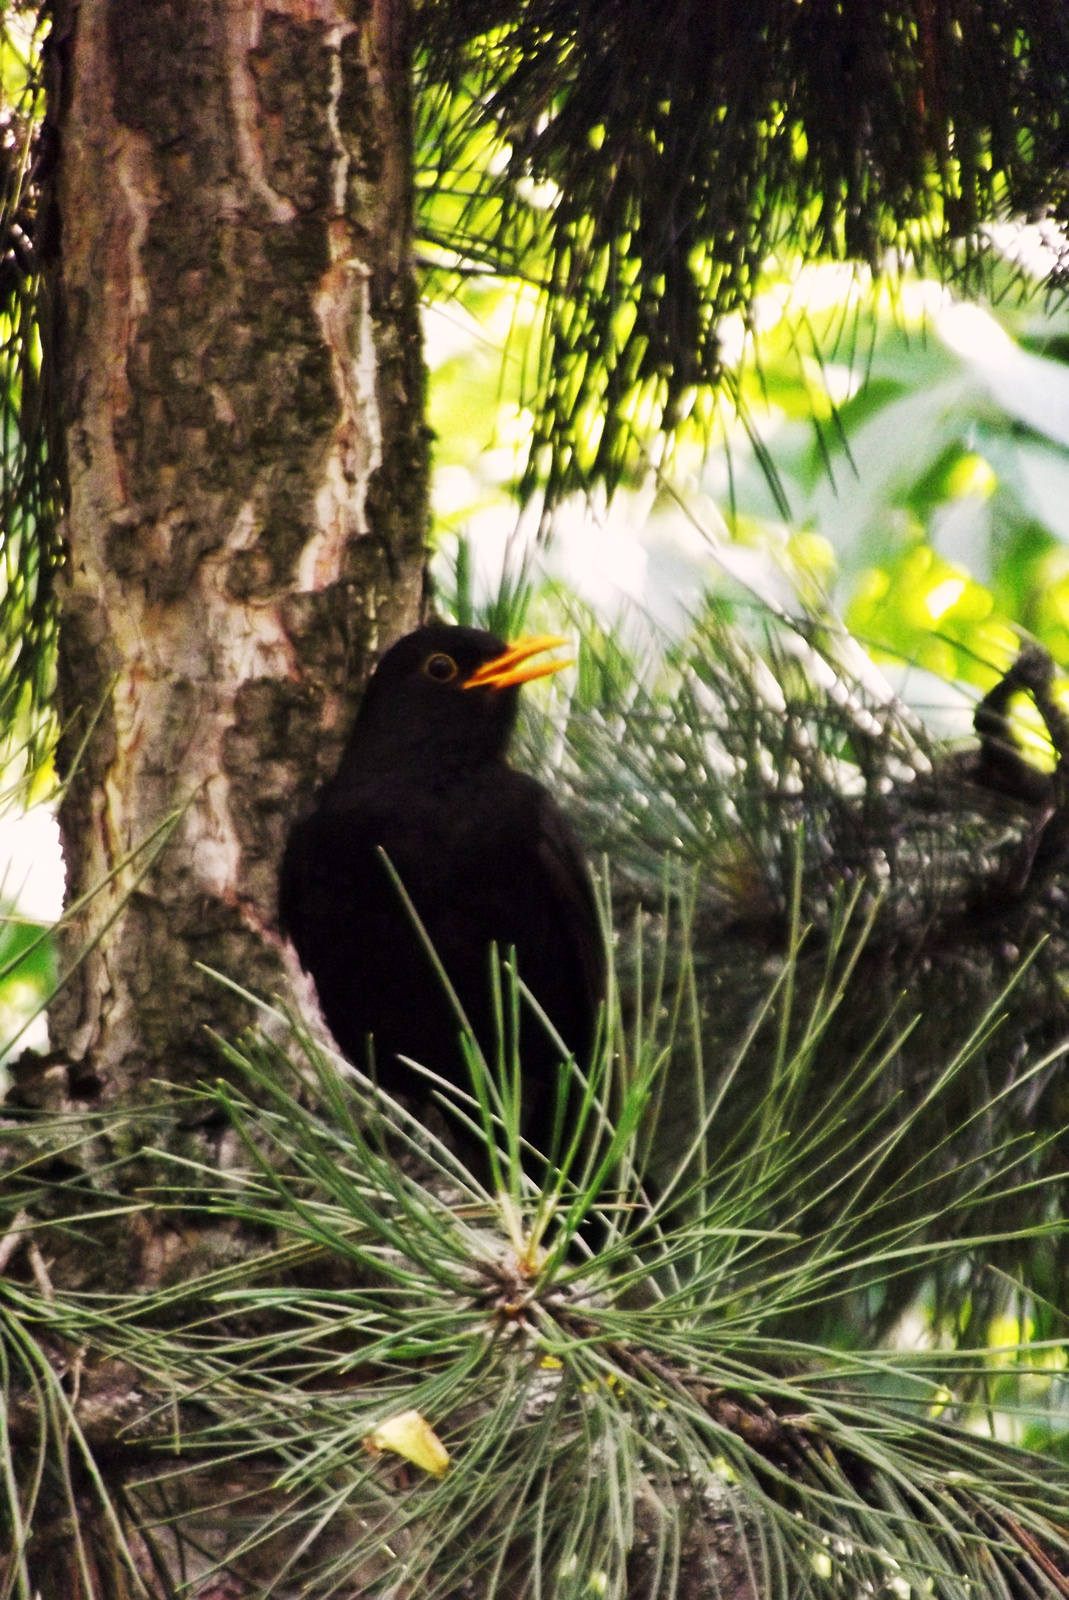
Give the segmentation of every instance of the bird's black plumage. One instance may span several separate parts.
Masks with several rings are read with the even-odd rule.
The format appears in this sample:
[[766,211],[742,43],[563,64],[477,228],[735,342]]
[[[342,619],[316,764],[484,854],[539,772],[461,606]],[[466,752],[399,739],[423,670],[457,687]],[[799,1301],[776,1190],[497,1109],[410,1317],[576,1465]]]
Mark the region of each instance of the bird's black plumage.
[[[372,677],[336,776],[320,790],[313,812],[293,829],[285,852],[280,881],[280,918],[316,988],[323,1014],[343,1053],[365,1067],[371,1035],[378,1079],[386,1089],[426,1097],[426,1082],[396,1058],[407,1056],[466,1089],[471,1085],[458,1042],[459,1027],[441,983],[380,857],[380,846],[397,869],[489,1061],[496,1052],[490,977],[491,941],[504,959],[514,946],[520,976],[580,1062],[590,1055],[605,978],[603,943],[589,871],[571,827],[542,784],[508,766],[505,756],[517,713],[519,684],[470,683],[477,674],[492,678],[507,646],[486,631],[433,623],[404,637],[387,652]],[[526,1133],[536,1145],[545,1138],[551,1120],[560,1052],[529,1007],[523,1006],[520,1038]]]

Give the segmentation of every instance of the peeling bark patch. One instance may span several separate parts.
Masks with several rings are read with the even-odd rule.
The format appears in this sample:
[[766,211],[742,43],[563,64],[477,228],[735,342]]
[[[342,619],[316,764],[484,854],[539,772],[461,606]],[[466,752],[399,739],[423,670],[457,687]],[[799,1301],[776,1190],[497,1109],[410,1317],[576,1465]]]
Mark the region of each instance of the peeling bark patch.
[[258,35],[258,7],[254,4],[242,5],[239,0],[234,0],[229,9],[227,36],[227,65],[236,152],[243,178],[252,194],[262,202],[271,221],[281,223],[292,221],[296,211],[292,203],[272,189],[266,175],[254,75],[251,67],[250,50]]
[[341,574],[344,555],[354,535],[366,533],[364,494],[369,471],[381,461],[381,439],[375,382],[376,354],[371,331],[366,273],[353,259],[339,259],[325,272],[316,297],[316,307],[325,342],[330,350],[336,391],[341,399],[341,410],[316,502],[317,532],[302,550],[297,578],[303,589],[321,589],[337,581]]

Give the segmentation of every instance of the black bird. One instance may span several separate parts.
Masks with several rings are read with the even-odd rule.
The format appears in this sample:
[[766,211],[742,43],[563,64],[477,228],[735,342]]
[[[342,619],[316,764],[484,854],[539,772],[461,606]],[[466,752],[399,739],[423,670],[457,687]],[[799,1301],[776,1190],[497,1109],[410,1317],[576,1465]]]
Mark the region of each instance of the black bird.
[[[471,1079],[459,1045],[459,1023],[380,854],[384,850],[410,896],[489,1062],[496,1060],[490,946],[495,941],[502,960],[514,946],[519,974],[579,1062],[588,1061],[605,984],[604,948],[590,874],[572,827],[542,785],[505,762],[522,682],[554,672],[568,662],[531,660],[564,640],[539,636],[507,646],[489,632],[432,622],[403,638],[386,653],[370,681],[337,775],[319,791],[314,809],[289,837],[281,869],[280,920],[316,987],[323,1014],[342,1052],[366,1070],[371,1035],[377,1078],[384,1088],[426,1101],[428,1083],[397,1058],[405,1055],[468,1091]],[[552,1128],[560,1052],[529,1006],[522,1005],[520,1035],[525,1135],[542,1149]]]

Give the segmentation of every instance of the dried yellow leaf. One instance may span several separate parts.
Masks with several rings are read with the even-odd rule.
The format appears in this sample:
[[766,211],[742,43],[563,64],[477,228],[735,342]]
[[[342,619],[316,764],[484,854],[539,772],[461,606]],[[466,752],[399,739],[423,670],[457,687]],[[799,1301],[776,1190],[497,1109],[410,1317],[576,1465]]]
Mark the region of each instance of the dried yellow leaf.
[[423,1470],[437,1477],[443,1476],[450,1463],[450,1456],[441,1441],[418,1410],[411,1409],[385,1420],[368,1436],[367,1443],[373,1450],[387,1450],[398,1454]]

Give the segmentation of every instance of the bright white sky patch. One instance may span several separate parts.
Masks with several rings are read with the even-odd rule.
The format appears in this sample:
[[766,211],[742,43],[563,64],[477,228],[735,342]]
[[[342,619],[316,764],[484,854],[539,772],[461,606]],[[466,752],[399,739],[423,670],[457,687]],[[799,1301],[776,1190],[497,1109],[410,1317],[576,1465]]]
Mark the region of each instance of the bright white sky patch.
[[50,810],[44,806],[38,806],[21,815],[13,812],[0,816],[0,900],[6,908],[15,905],[19,915],[45,923],[56,921],[61,915],[65,880],[58,825]]
[[1069,448],[1069,368],[1021,350],[989,313],[979,306],[961,302],[948,305],[934,318],[940,339],[980,377],[1000,406],[1032,429]]
[[935,586],[925,597],[925,605],[933,621],[937,621],[956,604],[966,589],[966,581],[959,578],[948,578]]
[[1048,218],[1037,223],[1027,224],[1012,222],[990,224],[984,230],[999,251],[1009,260],[1021,266],[1037,280],[1041,281],[1060,265],[1065,265],[1069,252],[1069,240],[1064,229]]

